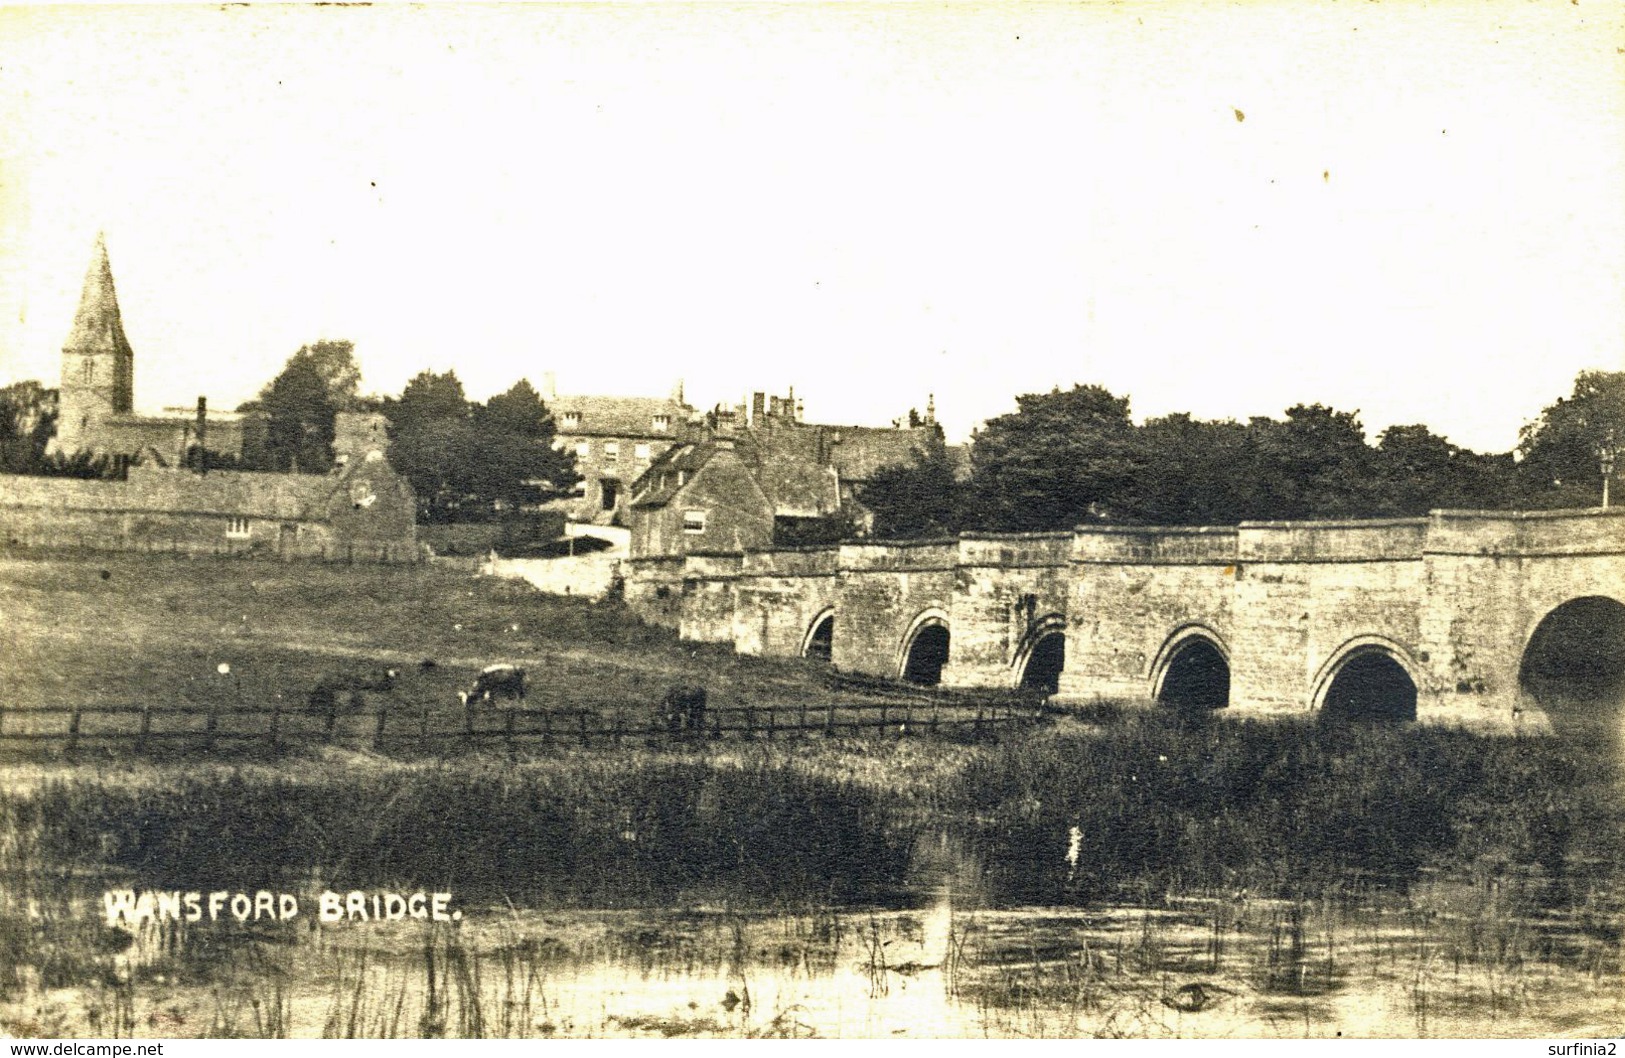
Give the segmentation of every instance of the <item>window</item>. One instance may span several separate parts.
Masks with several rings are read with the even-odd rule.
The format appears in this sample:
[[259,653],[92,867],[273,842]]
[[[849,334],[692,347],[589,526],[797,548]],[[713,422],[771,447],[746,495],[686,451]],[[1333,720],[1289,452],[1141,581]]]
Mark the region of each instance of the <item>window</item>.
[[580,426],[581,418],[579,412],[563,412],[561,419],[561,428],[566,429],[574,429]]
[[247,539],[250,535],[248,518],[238,517],[230,517],[226,534],[228,539]]
[[678,472],[678,486],[681,487],[687,484],[688,477],[688,473],[685,469]]
[[86,384],[91,384],[94,380],[94,361],[90,358],[85,358],[82,363],[82,382]]
[[652,427],[655,432],[667,432],[670,427],[670,415],[654,415],[652,422]]
[[606,442],[604,445],[604,463],[613,464],[618,461],[619,447],[618,442]]
[[620,493],[620,482],[612,478],[602,478],[600,482],[600,509],[606,511],[612,511],[616,509]]
[[689,510],[684,512],[683,519],[683,529],[684,533],[700,534],[705,532],[707,511]]
[[650,445],[647,443],[640,443],[635,445],[634,454],[636,460],[640,462],[647,462],[650,458]]
[[589,457],[591,452],[591,444],[587,441],[581,441],[576,444],[575,449],[575,454],[578,459],[585,459]]

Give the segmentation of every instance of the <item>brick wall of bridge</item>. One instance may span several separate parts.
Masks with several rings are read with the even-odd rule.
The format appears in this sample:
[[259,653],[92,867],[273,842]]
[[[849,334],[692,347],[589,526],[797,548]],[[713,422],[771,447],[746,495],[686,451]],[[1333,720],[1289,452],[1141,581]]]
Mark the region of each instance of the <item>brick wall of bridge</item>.
[[835,607],[840,587],[838,546],[827,547],[751,552],[744,554],[735,588],[735,647],[742,655],[800,656],[815,621]]
[[945,684],[956,686],[1018,686],[1029,651],[1050,628],[1064,628],[1071,568],[1072,533],[1035,533],[1031,534],[966,534],[960,537],[955,556],[955,586],[949,610],[950,661],[942,676]]

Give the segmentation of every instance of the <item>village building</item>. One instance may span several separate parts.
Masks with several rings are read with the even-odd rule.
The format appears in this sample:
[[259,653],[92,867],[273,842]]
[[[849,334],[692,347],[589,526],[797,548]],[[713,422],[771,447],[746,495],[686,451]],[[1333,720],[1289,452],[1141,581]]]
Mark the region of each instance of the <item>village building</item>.
[[695,437],[668,450],[633,484],[630,552],[636,558],[832,542],[842,536],[866,533],[871,519],[861,503],[862,488],[883,468],[912,465],[943,441],[931,413],[917,426],[871,427],[805,423],[793,393],[783,398],[754,393],[750,404],[712,410],[697,425]]
[[202,441],[208,451],[240,457],[264,421],[257,416],[208,413],[147,415],[133,413],[134,354],[124,331],[104,242],[99,237],[70,334],[62,350],[63,369],[55,452],[105,454],[117,462],[116,481],[0,474],[0,541],[8,545],[192,553],[243,553],[285,558],[401,562],[421,558],[415,531],[416,502],[410,486],[388,463],[387,421],[376,413],[341,413],[335,420],[335,469],[326,475],[181,470],[188,447]]
[[574,454],[582,479],[574,496],[556,503],[572,521],[626,526],[630,515],[630,485],[688,433],[695,410],[685,402],[681,380],[667,397],[588,395],[558,395],[552,373],[544,375],[541,397],[554,416],[556,447]]

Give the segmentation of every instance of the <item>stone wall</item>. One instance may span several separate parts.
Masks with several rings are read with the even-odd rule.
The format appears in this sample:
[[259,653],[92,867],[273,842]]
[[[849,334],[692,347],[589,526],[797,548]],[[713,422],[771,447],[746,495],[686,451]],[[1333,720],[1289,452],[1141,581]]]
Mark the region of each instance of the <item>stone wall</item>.
[[218,472],[202,475],[147,466],[132,467],[126,481],[104,481],[0,475],[0,541],[16,546],[227,554],[244,553],[283,558],[404,562],[418,560],[412,493],[402,480],[386,467],[374,466],[342,475],[312,476]]
[[944,683],[959,686],[1018,686],[1030,652],[1044,634],[1065,629],[1071,571],[1072,533],[1036,534],[1013,535],[966,534],[959,537],[950,618],[950,664],[944,673]]
[[889,544],[846,544],[839,546],[839,584],[836,600],[836,626],[831,663],[840,671],[895,678],[900,675],[907,643],[923,619],[939,618],[950,624],[950,668],[954,661],[950,615],[955,587],[957,540]]

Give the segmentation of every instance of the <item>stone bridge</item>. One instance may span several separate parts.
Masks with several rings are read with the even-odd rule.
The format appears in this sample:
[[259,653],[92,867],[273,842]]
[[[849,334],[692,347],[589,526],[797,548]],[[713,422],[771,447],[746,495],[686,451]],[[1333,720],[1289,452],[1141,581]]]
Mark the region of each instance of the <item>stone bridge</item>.
[[740,653],[825,658],[839,671],[962,687],[1031,687],[1070,703],[1115,699],[1257,715],[1308,714],[1431,721],[1485,728],[1541,730],[1615,721],[1625,677],[1625,509],[1529,513],[1436,511],[1425,518],[1368,521],[1255,523],[1216,528],[1087,527],[1059,534],[966,534],[950,539],[632,560],[627,599],[645,618],[674,626],[687,640],[731,643]]

